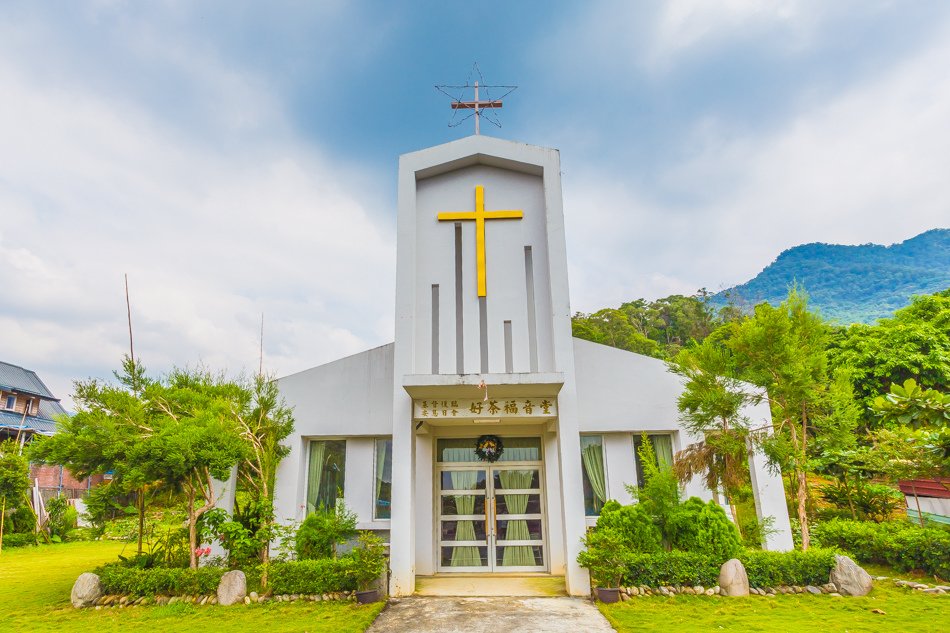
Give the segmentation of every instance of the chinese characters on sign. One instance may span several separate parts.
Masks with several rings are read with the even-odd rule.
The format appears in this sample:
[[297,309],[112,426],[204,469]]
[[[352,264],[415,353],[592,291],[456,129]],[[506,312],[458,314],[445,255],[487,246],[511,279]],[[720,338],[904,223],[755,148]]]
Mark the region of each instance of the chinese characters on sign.
[[480,399],[426,399],[414,401],[414,419],[433,419],[444,418],[469,419],[490,416],[509,418],[548,417],[557,417],[556,398],[501,398],[484,400]]

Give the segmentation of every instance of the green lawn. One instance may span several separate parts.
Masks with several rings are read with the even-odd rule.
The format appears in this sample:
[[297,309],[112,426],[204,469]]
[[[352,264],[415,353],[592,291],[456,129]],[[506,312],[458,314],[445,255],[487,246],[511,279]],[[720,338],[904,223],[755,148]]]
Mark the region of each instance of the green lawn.
[[[691,596],[634,598],[629,602],[613,605],[597,605],[611,623],[620,633],[638,631],[779,631],[783,633],[806,632],[874,632],[885,631],[916,632],[947,631],[950,620],[950,595],[927,595],[894,586],[891,580],[875,582],[875,588],[868,596],[859,598],[801,595],[780,595],[775,597],[721,598]],[[872,613],[874,609],[882,610],[884,614]]]
[[261,605],[237,605],[232,607],[180,605],[95,610],[73,608],[68,600],[72,585],[79,574],[107,561],[114,560],[123,547],[119,542],[83,542],[28,548],[5,549],[0,556],[0,631],[32,632],[108,633],[114,631],[153,631],[234,632],[247,633],[260,630],[272,633],[307,632],[362,633],[383,608],[383,603],[361,607],[351,603],[269,603]]

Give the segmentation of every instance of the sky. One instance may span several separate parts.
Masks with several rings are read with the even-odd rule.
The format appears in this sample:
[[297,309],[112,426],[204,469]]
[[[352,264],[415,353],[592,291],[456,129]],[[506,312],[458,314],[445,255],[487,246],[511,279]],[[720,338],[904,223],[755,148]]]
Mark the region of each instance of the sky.
[[572,309],[587,312],[633,299],[724,289],[753,277],[783,250],[807,242],[892,244],[950,222],[950,2],[696,0],[450,3],[437,1],[160,2],[7,0],[0,10],[0,359],[35,370],[68,408],[74,379],[109,378],[129,348],[124,275],[128,275],[136,356],[154,373],[197,364],[234,375],[258,370],[262,313],[264,371],[282,376],[393,340],[396,187],[398,155],[473,134],[472,121],[453,127],[449,101],[433,85],[467,83],[476,61],[487,83],[518,85],[499,113],[500,128],[481,122],[485,134],[560,149]]

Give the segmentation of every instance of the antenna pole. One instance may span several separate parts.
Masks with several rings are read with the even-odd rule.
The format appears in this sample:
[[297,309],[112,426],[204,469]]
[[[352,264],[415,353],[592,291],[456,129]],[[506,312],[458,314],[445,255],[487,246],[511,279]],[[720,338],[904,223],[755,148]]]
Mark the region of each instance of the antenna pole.
[[129,332],[130,348],[130,358],[134,366],[134,352],[132,330],[131,313],[130,306],[128,282],[128,275],[124,273],[125,283],[125,294],[127,306],[127,316]]
[[263,373],[262,366],[263,368],[263,346],[264,324],[264,315],[262,311],[261,317],[260,338],[259,361],[259,378]]

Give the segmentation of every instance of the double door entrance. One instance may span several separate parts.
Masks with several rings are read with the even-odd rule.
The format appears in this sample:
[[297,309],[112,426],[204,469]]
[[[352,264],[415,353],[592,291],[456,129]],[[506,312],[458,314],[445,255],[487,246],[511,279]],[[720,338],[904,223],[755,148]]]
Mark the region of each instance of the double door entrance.
[[[438,463],[436,479],[438,515],[438,555],[440,572],[497,572],[546,571],[545,516],[539,445],[536,460],[487,463]],[[532,452],[521,456],[534,457]]]

